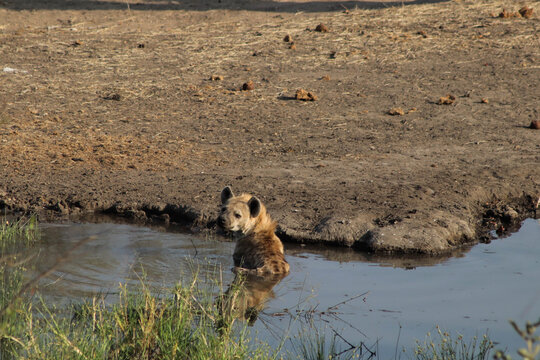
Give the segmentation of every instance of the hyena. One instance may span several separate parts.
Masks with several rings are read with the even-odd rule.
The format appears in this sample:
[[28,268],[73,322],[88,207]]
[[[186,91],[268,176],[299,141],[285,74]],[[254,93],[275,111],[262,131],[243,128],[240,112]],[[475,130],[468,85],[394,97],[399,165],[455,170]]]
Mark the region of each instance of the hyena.
[[260,276],[280,274],[284,276],[288,274],[290,266],[285,259],[283,245],[280,239],[276,236],[275,231],[277,225],[268,214],[265,207],[257,197],[248,194],[234,195],[231,188],[227,186],[221,191],[221,211],[217,222],[219,227],[233,234],[237,241],[233,256],[235,272],[244,272]]

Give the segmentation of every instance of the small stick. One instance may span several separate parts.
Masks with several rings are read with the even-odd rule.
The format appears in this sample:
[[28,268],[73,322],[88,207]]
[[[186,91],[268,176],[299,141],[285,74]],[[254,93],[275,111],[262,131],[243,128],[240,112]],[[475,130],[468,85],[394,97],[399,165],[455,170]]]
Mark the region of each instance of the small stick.
[[355,299],[363,296],[369,294],[369,291],[367,291],[363,293],[352,297],[348,299],[336,304],[327,308],[329,309],[327,310],[334,309],[340,305],[344,304],[351,301]]

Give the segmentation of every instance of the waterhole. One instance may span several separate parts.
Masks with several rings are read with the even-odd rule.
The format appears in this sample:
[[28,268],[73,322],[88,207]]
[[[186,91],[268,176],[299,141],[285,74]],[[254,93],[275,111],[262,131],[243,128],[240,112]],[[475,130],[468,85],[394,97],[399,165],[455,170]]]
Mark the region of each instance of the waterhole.
[[[457,251],[444,257],[395,257],[371,255],[343,249],[304,247],[286,243],[286,257],[291,266],[291,273],[274,287],[272,295],[252,326],[254,336],[276,346],[286,334],[294,337],[307,322],[327,334],[337,332],[352,343],[362,342],[378,351],[379,358],[393,357],[396,350],[413,349],[416,338],[423,341],[428,332],[436,332],[436,325],[447,331],[470,337],[488,332],[492,340],[500,343],[500,348],[517,349],[523,343],[508,323],[509,318],[521,323],[537,320],[540,314],[540,221],[530,219],[525,221],[519,231],[509,237]],[[197,268],[203,279],[207,276],[216,276],[216,269],[221,269],[224,284],[230,283],[234,276],[231,271],[234,243],[212,238],[204,238],[152,228],[121,224],[101,223],[41,224],[42,239],[35,262],[34,275],[51,267],[59,256],[69,250],[82,239],[94,237],[83,243],[58,264],[52,273],[40,280],[39,289],[46,303],[59,307],[85,300],[97,295],[113,303],[119,291],[119,284],[138,285],[143,277],[148,286],[158,289],[171,288]]]

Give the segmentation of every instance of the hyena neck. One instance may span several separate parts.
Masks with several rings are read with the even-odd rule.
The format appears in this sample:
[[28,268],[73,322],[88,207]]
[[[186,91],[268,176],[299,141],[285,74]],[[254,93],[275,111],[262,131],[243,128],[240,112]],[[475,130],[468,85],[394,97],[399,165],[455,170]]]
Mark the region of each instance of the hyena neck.
[[264,233],[269,233],[274,234],[277,226],[277,223],[271,219],[271,217],[267,214],[265,210],[261,210],[261,213],[257,218],[252,232],[257,234]]

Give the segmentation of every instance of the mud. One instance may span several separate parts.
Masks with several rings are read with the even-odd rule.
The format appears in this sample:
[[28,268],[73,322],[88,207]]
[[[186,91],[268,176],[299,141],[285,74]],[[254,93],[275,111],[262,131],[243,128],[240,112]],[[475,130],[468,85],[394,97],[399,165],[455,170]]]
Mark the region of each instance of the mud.
[[[525,217],[537,217],[540,188],[540,132],[529,125],[539,119],[540,64],[538,1],[513,5],[503,1],[409,2],[313,2],[227,1],[202,3],[198,1],[25,1],[1,0],[0,9],[0,208],[4,211],[33,211],[45,217],[79,217],[97,213],[118,214],[138,222],[177,222],[212,233],[221,189],[226,185],[259,196],[280,226],[280,235],[285,241],[328,244],[378,252],[443,253],[470,243],[490,240],[489,230],[509,231]],[[534,10],[528,17],[498,17],[503,8],[516,13],[526,4]],[[310,89],[318,101],[296,101],[297,89]],[[287,34],[294,40],[295,48],[283,40]],[[327,32],[314,31],[319,24],[326,24]],[[253,89],[242,91],[242,85],[252,81]],[[389,115],[393,108],[402,108],[403,114]],[[439,105],[439,99],[451,96],[455,99]]]

